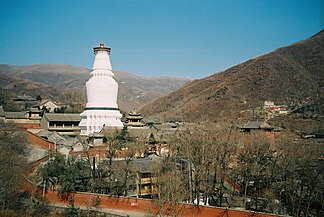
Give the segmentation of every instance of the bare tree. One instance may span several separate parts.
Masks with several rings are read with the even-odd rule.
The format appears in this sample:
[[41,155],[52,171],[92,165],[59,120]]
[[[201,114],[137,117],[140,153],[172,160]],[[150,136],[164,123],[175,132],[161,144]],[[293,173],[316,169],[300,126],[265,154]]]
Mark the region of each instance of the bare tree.
[[26,156],[28,152],[27,141],[25,135],[21,129],[12,124],[7,124],[0,122],[0,203],[2,209],[16,209],[22,206],[19,202],[21,200],[21,190],[22,186],[25,181],[25,176],[24,174],[27,170],[27,163]]
[[275,162],[273,159],[273,150],[271,150],[270,142],[266,135],[262,132],[254,132],[245,135],[244,146],[240,151],[239,156],[238,154],[239,165],[237,168],[239,171],[244,187],[244,197],[246,202],[247,191],[250,184],[251,185],[254,186],[249,194],[255,198],[255,206],[258,210],[258,199],[260,196],[261,190],[269,186],[271,182],[274,169]]
[[132,141],[127,142],[124,144],[123,153],[124,164],[123,164],[121,169],[122,169],[124,174],[123,183],[123,192],[124,196],[127,196],[128,190],[127,182],[131,175],[136,175],[136,171],[134,171],[134,168],[131,168],[130,165],[134,158],[141,156],[144,150],[144,141],[140,139],[136,139],[133,137],[134,138],[130,140]]
[[275,183],[275,188],[279,193],[279,197],[288,208],[289,214],[298,216],[302,214],[307,216],[311,213],[310,204],[322,204],[318,211],[323,214],[323,204],[319,201],[323,202],[324,176],[324,165],[321,159],[323,155],[324,151],[322,146],[315,142],[305,140],[295,141],[288,137],[282,136],[277,140],[277,155],[278,159],[277,168],[278,173],[276,182]]
[[179,169],[174,163],[170,162],[164,161],[156,168],[157,173],[156,174],[156,180],[155,186],[157,197],[155,201],[159,208],[158,212],[154,215],[162,216],[166,215],[173,216],[181,216],[184,211],[183,206],[178,202],[182,202],[187,199],[187,191],[184,184],[184,180],[185,178]]
[[[222,206],[223,196],[227,189],[227,192],[231,191],[233,189],[228,189],[225,186],[225,179],[229,177],[230,175],[231,164],[233,164],[240,141],[240,137],[239,133],[236,129],[222,126],[221,128],[211,128],[214,130],[210,133],[213,135],[211,143],[213,147],[215,155],[214,156],[214,163],[215,167],[214,176],[215,174],[214,184],[217,184],[216,174],[219,174],[218,197],[219,201],[218,206]],[[232,182],[228,184],[233,184]]]
[[122,145],[120,138],[119,140],[120,131],[116,129],[114,130],[105,130],[103,131],[103,135],[107,138],[108,146],[107,151],[108,165],[107,163],[108,174],[109,192],[112,192],[113,186],[113,181],[114,183],[113,176],[114,171],[113,164],[113,159],[116,157],[117,151],[121,149]]
[[204,135],[205,133],[198,128],[188,129],[184,131],[179,131],[175,136],[173,140],[170,145],[173,146],[174,152],[176,151],[176,155],[181,159],[183,159],[187,173],[187,177],[188,183],[187,183],[189,194],[189,200],[192,202],[197,201],[197,204],[199,204],[200,198],[201,184],[203,177],[203,165],[205,150],[205,146]]

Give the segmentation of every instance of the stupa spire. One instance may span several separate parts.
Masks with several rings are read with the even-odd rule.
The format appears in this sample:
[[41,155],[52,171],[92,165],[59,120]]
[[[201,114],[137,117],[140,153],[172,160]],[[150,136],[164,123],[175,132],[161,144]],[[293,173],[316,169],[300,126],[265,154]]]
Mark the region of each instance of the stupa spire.
[[80,129],[81,127],[81,135],[88,135],[95,132],[99,132],[103,126],[118,127],[123,127],[121,120],[120,120],[122,116],[118,108],[117,102],[118,88],[118,84],[114,79],[111,65],[110,60],[110,52],[111,48],[105,46],[103,42],[101,42],[98,47],[93,48],[95,56],[93,65],[91,73],[91,77],[86,83],[87,102],[85,110],[81,115]]

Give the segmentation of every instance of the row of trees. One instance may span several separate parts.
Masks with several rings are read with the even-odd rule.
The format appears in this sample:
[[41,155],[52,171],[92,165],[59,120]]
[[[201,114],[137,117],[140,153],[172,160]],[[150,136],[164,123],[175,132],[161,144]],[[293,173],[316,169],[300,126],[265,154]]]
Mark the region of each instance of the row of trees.
[[[242,196],[243,204],[252,209],[293,215],[298,216],[302,213],[308,215],[313,208],[323,214],[324,206],[324,179],[323,146],[319,143],[302,140],[294,141],[292,135],[282,135],[274,141],[273,135],[264,132],[242,133],[236,129],[229,127],[202,126],[201,125],[176,133],[170,140],[171,153],[168,157],[166,167],[170,167],[170,161],[182,174],[174,177],[173,183],[180,182],[185,194],[180,194],[172,200],[183,201],[185,199],[197,204],[200,202],[207,203],[207,199],[218,206],[233,206],[234,196]],[[237,189],[237,184],[240,184],[240,189]],[[167,169],[166,175],[171,172]]]

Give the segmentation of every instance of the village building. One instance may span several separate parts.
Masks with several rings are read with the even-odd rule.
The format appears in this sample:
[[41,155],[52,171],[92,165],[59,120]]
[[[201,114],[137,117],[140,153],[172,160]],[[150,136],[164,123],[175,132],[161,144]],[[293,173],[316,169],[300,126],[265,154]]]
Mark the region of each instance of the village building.
[[275,103],[271,101],[265,101],[264,104],[263,109],[266,113],[267,114],[267,118],[273,118],[279,115],[285,115],[289,113],[288,106],[286,105],[275,105]]
[[104,144],[106,139],[103,134],[99,133],[94,133],[87,136],[87,142],[90,147],[99,146],[105,145]]
[[53,113],[56,111],[54,110],[60,108],[60,106],[59,106],[53,102],[51,101],[46,101],[40,104],[42,105],[39,106],[42,111],[45,107],[46,108],[48,112]]
[[139,159],[136,161],[134,161],[134,165],[137,169],[136,178],[135,183],[136,181],[136,191],[134,196],[142,198],[151,198],[155,193],[156,195],[156,184],[157,178],[155,174],[156,172],[155,166],[160,163],[160,159],[156,158],[152,158],[154,159]]
[[7,122],[18,123],[24,120],[27,120],[29,115],[28,116],[28,112],[5,112],[5,118]]
[[12,112],[6,112],[2,106],[0,106],[0,120],[4,122],[5,123],[10,123],[17,124],[17,125],[26,129],[31,128],[39,128],[40,120],[40,119],[38,116],[38,111],[33,109],[29,110],[30,111]]
[[53,143],[57,145],[64,144],[64,142],[66,139],[58,133],[56,131],[52,132],[45,130],[40,130],[36,135]]
[[[158,158],[138,158],[131,160],[127,165],[125,159],[114,159],[113,162],[114,168],[119,168],[113,175],[114,183],[114,187],[117,191],[116,193],[119,195],[124,195],[125,193],[123,187],[126,187],[127,191],[127,196],[141,198],[152,198],[155,193],[156,195],[156,180],[157,182],[156,173],[156,169],[162,159]],[[128,178],[126,181],[126,186],[124,186],[125,170],[127,166],[128,174]],[[101,162],[102,165],[104,169],[108,162],[107,160]],[[105,187],[101,187],[100,191],[107,194]]]
[[37,101],[36,98],[35,98],[31,96],[27,95],[23,94],[25,95],[17,95],[17,97],[13,99],[14,101],[18,103],[19,102],[24,102],[22,103],[27,102],[35,102]]
[[244,125],[240,127],[241,131],[246,132],[250,132],[255,130],[272,131],[275,129],[274,127],[270,126],[267,122],[263,121],[250,121]]
[[40,124],[40,119],[38,118],[30,117],[30,115],[29,111],[25,111],[21,112],[4,112],[6,117],[2,118],[5,123],[13,123],[21,127],[26,129],[33,128],[39,128]]
[[22,110],[27,110],[32,107],[35,106],[37,106],[39,102],[34,97],[27,95],[23,94],[25,95],[16,95],[18,96],[14,98],[13,101],[17,108],[18,108]]
[[[77,137],[73,137],[66,135],[62,135],[58,133],[55,131],[50,131],[39,129],[38,132],[35,130],[28,130],[28,131],[36,144],[38,143],[39,146],[48,151],[48,153],[54,154],[54,153],[62,155],[66,157],[67,158],[70,156],[72,151],[79,152],[83,152],[83,147],[82,143]],[[39,138],[41,139],[36,139]],[[46,146],[44,145],[47,144]]]
[[79,124],[81,119],[79,114],[73,113],[45,113],[40,122],[40,127],[48,131],[55,131],[62,135],[66,135],[75,136],[79,134],[80,130]]
[[30,109],[29,112],[29,119],[38,120],[39,120],[43,117],[41,117],[42,111],[36,107],[34,107]]

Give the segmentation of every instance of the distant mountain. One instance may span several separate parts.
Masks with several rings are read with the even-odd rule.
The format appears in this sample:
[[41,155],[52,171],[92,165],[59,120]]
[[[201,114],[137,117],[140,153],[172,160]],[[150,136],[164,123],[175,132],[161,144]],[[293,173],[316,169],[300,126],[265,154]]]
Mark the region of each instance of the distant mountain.
[[42,65],[36,65],[20,66],[16,66],[0,65],[0,73],[9,77],[15,77],[24,79],[36,82],[47,84],[56,88],[60,88],[66,89],[71,88],[80,87],[84,86],[86,81],[90,75],[89,69],[69,65],[53,64],[46,64]]
[[[186,78],[168,77],[141,77],[127,72],[121,71],[114,71],[116,81],[119,83],[119,90],[118,103],[121,108],[127,108],[131,110],[133,109],[137,109],[150,102],[180,88],[181,86],[190,81],[190,80]],[[123,110],[127,112],[127,109]]]
[[50,99],[58,101],[58,96],[62,95],[62,91],[59,90],[49,85],[42,83],[37,82],[33,82],[29,80],[24,79],[15,77],[10,77],[0,74],[0,105],[3,105],[7,109],[14,111],[21,109],[24,109],[24,107],[18,106],[12,101],[19,95],[22,96],[24,95],[31,96],[35,99],[39,96],[41,96],[46,99]]
[[32,82],[28,80],[15,77],[9,77],[2,75],[0,75],[0,85],[2,90],[12,91],[16,93],[18,94],[16,95],[31,95],[36,97],[38,95],[42,95],[46,97],[47,98],[54,98],[54,95],[61,92],[60,91],[54,88],[49,85],[37,82]]
[[287,104],[285,105],[300,104],[319,101],[324,101],[324,30],[307,39],[286,47],[281,48],[259,57],[252,59],[228,69],[220,73],[188,83],[178,90],[148,104],[140,110],[146,117],[168,120],[181,120],[194,122],[206,120],[215,121],[224,119],[239,122],[251,118],[253,108],[263,105],[264,101],[273,101],[277,104]]
[[[51,64],[20,66],[0,65],[0,76],[6,79],[0,83],[0,89],[3,93],[5,89],[7,93],[11,91],[21,94],[29,94],[35,97],[40,94],[43,98],[47,98],[62,101],[63,99],[71,100],[71,94],[77,94],[83,96],[73,97],[79,101],[75,103],[85,103],[85,83],[90,77],[90,70],[86,68],[67,65]],[[185,78],[167,77],[140,77],[124,71],[114,71],[115,75],[115,78],[119,84],[119,90],[118,103],[121,110],[128,112],[133,109],[137,109],[147,103],[181,87],[184,84],[190,80]],[[32,92],[28,87],[33,84],[35,88]]]

